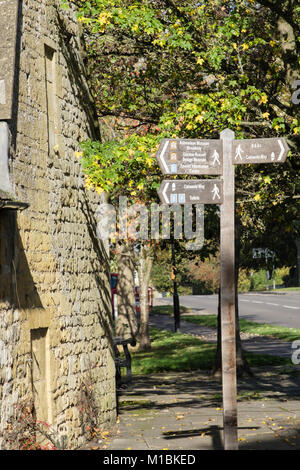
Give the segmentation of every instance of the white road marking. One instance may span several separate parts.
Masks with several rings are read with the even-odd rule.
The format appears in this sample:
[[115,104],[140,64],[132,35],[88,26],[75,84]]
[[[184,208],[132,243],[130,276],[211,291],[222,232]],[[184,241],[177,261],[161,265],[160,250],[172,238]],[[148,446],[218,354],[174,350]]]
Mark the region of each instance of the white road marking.
[[300,307],[284,305],[282,305],[275,303],[269,302],[257,301],[244,299],[240,299],[241,302],[250,302],[256,304],[262,304],[279,307],[284,308],[300,310]]

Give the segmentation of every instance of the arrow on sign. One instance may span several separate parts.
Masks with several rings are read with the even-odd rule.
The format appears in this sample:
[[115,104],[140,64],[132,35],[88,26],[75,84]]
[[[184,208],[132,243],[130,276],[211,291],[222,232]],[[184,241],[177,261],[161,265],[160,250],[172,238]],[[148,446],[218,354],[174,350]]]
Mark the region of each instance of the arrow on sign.
[[249,139],[233,140],[233,164],[243,164],[284,162],[290,149],[289,148],[284,138],[261,138],[257,139]]
[[165,158],[166,151],[168,147],[169,143],[169,142],[167,139],[164,143],[163,141],[163,146],[162,151],[160,155],[161,161],[164,169],[166,173],[169,173],[170,171],[168,166],[167,165]]
[[158,191],[158,194],[162,203],[167,204],[195,204],[199,203],[206,204],[222,204],[223,200],[223,182],[220,180],[164,180],[161,185]]
[[168,182],[167,181],[162,191],[162,197],[168,205],[170,203],[169,199],[167,195],[167,191],[170,183]]
[[[285,151],[284,145],[282,143],[280,139],[278,139],[278,143],[281,149],[281,152],[280,153],[277,161],[281,161],[284,155]],[[288,151],[287,149],[287,151],[286,154]]]

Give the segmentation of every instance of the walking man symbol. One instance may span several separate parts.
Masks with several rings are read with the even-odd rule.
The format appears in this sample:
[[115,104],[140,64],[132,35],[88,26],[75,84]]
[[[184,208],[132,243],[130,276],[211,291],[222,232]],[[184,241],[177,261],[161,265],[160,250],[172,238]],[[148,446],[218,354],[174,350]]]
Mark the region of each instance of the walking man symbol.
[[212,190],[213,195],[213,199],[214,201],[216,197],[217,198],[220,199],[220,195],[219,188],[215,183],[214,186]]
[[238,158],[242,161],[242,156],[243,150],[242,150],[240,145],[239,144],[236,150],[235,160],[239,159]]
[[213,154],[213,165],[217,164],[220,165],[219,155],[217,151],[215,150]]

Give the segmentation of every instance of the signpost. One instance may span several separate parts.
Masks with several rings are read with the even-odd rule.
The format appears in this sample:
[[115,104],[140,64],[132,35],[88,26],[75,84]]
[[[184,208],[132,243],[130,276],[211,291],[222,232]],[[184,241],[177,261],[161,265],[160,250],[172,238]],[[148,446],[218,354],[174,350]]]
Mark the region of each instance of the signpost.
[[236,140],[233,142],[232,163],[235,164],[272,163],[281,163],[285,161],[289,149],[284,138],[261,138],[259,139],[246,139]]
[[222,146],[220,140],[180,139],[163,139],[157,153],[157,160],[160,166],[162,173],[169,175],[173,174],[196,175],[222,175]]
[[164,180],[161,185],[158,191],[158,194],[162,203],[167,204],[194,204],[198,203],[207,204],[221,204],[223,201],[223,182],[220,180],[211,179],[209,180],[200,179],[196,180]]
[[233,131],[226,129],[220,133],[220,140],[182,139],[163,139],[156,156],[163,174],[170,175],[221,175],[221,179],[173,180],[164,180],[158,192],[161,202],[168,204],[191,204],[195,203],[214,204],[220,204],[221,211],[220,234],[221,268],[221,328],[222,370],[224,445],[226,450],[238,450],[237,421],[237,390],[236,365],[235,286],[234,218],[235,192],[234,164],[283,163],[286,159],[289,149],[284,138],[272,138],[235,140]]

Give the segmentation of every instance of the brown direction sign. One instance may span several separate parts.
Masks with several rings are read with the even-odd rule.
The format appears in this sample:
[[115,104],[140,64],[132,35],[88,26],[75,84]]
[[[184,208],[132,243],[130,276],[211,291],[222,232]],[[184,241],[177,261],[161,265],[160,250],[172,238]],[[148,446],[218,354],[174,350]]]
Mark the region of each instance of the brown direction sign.
[[210,140],[200,139],[162,139],[156,157],[163,174],[205,175],[221,175],[223,167],[222,144],[221,140],[208,139]]
[[164,180],[161,185],[158,191],[158,194],[162,203],[167,204],[196,204],[200,203],[205,204],[223,204],[223,184],[222,180],[212,180]]
[[281,163],[285,161],[289,150],[289,148],[284,138],[260,138],[256,139],[249,139],[233,140],[232,149],[232,164],[272,163]]

